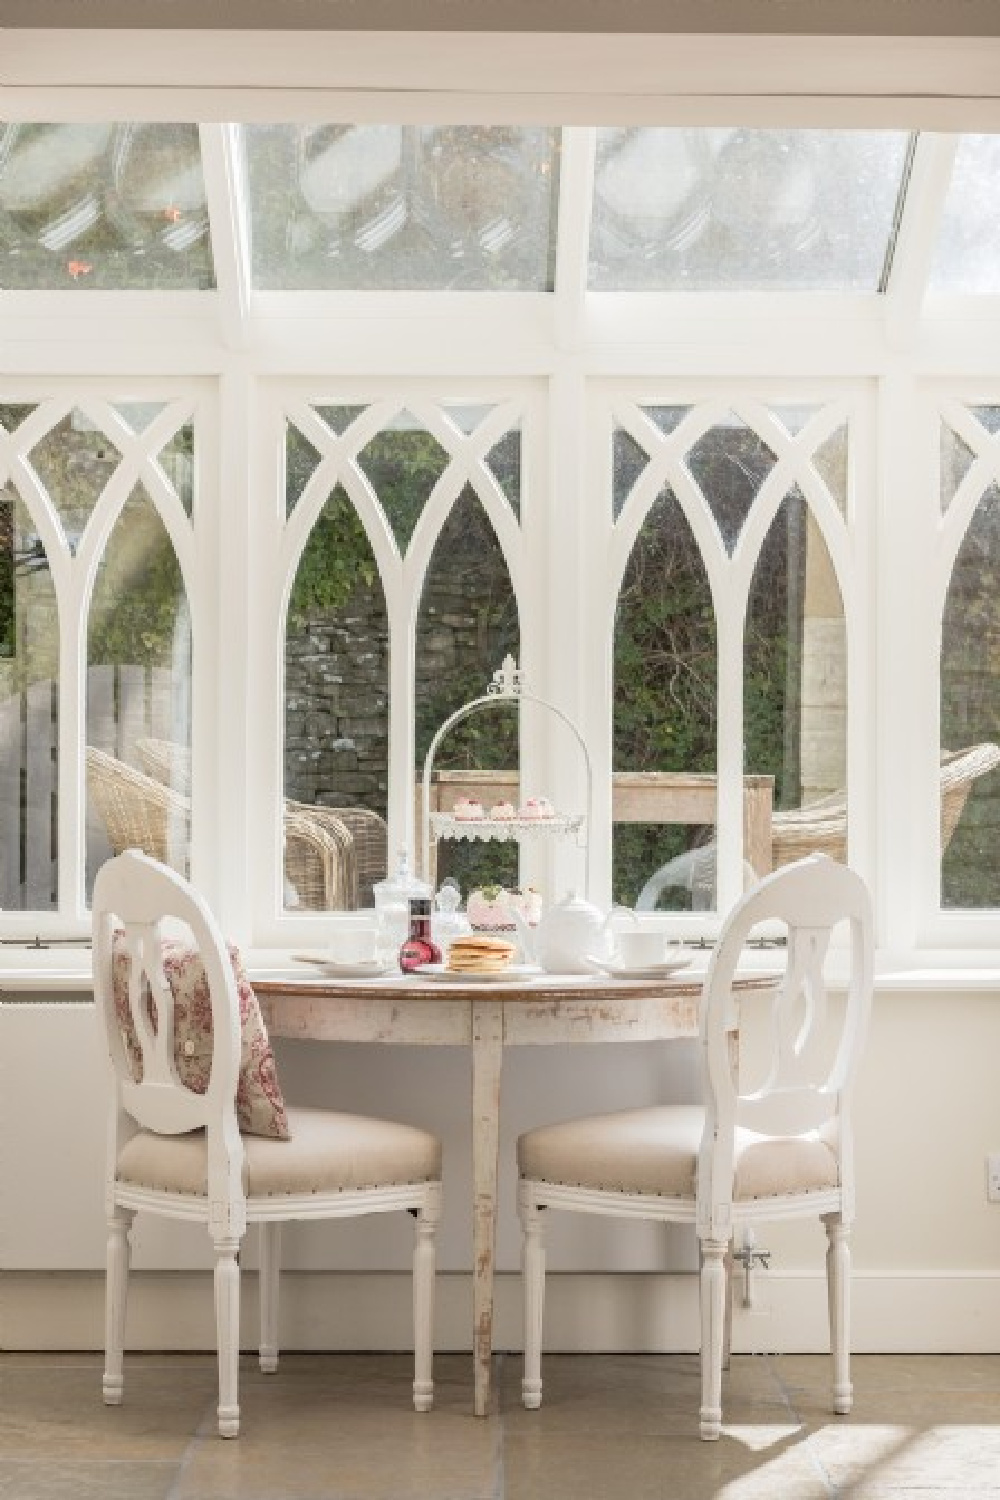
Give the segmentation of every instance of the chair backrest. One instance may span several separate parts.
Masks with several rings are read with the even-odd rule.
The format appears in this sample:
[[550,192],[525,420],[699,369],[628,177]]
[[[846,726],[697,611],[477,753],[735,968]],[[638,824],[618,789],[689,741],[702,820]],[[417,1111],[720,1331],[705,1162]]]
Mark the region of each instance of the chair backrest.
[[181,871],[186,869],[190,826],[190,804],[185,796],[104,751],[88,745],[86,752],[87,784],[94,804],[104,824],[114,854],[137,848],[152,858]]
[[136,752],[146,773],[161,783],[171,787],[185,796],[190,796],[192,784],[192,758],[190,748],[172,741],[151,737],[144,737],[136,739],[135,746]]
[[974,781],[1000,765],[1000,746],[989,741],[962,750],[942,753],[940,777],[941,801],[941,853],[946,850],[963,811]]
[[[717,1226],[727,1223],[731,1202],[736,1129],[742,1126],[765,1135],[799,1135],[835,1121],[831,1137],[840,1156],[842,1193],[849,1208],[852,1200],[851,1094],[870,1012],[873,971],[873,923],[870,896],[862,879],[848,867],[818,853],[773,873],[746,895],[731,912],[710,963],[703,992],[701,1026],[707,1118],[699,1170],[699,1198]],[[759,1019],[765,1029],[764,1044],[750,1062],[741,1055],[740,1077],[735,1076],[731,1043],[733,1015],[732,980],[751,929],[761,922],[782,922],[788,931],[784,973]],[[832,930],[843,923],[848,928],[846,1001],[842,1007],[829,1005],[825,971]],[[774,948],[775,962],[779,966],[782,949]]]
[[[130,850],[105,863],[98,872],[93,893],[93,958],[95,998],[114,1074],[113,1145],[124,1111],[139,1127],[172,1136],[204,1127],[209,1134],[209,1187],[212,1200],[241,1194],[242,1147],[234,1109],[241,1050],[239,1001],[233,967],[223,939],[205,902],[180,875],[136,850]],[[204,1094],[187,1087],[179,1077],[175,1059],[174,995],[164,969],[162,923],[171,918],[184,924],[203,962],[212,1014],[213,1042],[210,1077]],[[133,1034],[141,1057],[141,1078],[136,1080],[115,1002],[114,961],[116,928],[128,957],[128,1006]]]

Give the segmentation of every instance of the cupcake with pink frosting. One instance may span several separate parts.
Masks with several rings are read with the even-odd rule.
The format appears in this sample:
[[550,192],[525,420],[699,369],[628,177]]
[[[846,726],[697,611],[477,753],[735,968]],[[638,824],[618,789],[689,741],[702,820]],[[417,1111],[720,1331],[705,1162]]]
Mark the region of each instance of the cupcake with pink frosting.
[[453,808],[453,815],[457,820],[468,821],[482,820],[484,816],[484,809],[482,803],[475,799],[463,797],[457,799]]
[[555,816],[555,811],[552,802],[546,797],[530,797],[520,808],[519,816],[524,819],[535,820],[548,819]]

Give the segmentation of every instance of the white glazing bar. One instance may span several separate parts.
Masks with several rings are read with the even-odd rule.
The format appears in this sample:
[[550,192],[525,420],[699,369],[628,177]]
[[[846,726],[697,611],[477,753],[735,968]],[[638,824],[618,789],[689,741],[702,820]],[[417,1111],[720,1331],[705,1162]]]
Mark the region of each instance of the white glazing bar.
[[917,138],[886,293],[886,333],[888,345],[896,349],[912,348],[918,336],[927,283],[936,248],[959,137],[954,135],[921,134]]
[[[594,608],[588,597],[588,583],[593,577],[588,560],[597,541],[590,521],[594,505],[593,476],[586,462],[586,384],[576,361],[570,360],[552,377],[549,388],[550,447],[547,466],[548,504],[546,508],[543,553],[546,559],[546,590],[543,621],[545,666],[544,695],[578,726],[593,755],[596,734],[607,734],[608,698],[599,656],[594,655],[588,619]],[[585,769],[578,757],[565,751],[572,742],[562,730],[547,741],[547,782],[554,800],[566,811],[586,807],[587,791]],[[551,850],[550,889],[555,901],[571,890],[584,891],[588,875],[585,851],[561,842]],[[595,865],[591,861],[589,873],[592,900],[600,893]],[[602,816],[595,806],[590,822],[599,823]],[[595,835],[592,827],[587,829],[588,840]]]
[[[937,629],[931,597],[925,594],[925,608],[914,609],[914,581],[925,575],[934,548],[936,491],[930,477],[937,467],[933,409],[909,374],[902,372],[879,381],[878,410],[877,562],[878,600],[874,636],[868,647],[875,652],[877,777],[876,787],[878,868],[876,891],[877,941],[893,950],[912,948],[934,884],[931,855],[923,853],[933,836],[936,799],[939,670],[935,644]],[[908,496],[908,524],[899,526],[893,497]],[[922,416],[915,421],[915,402]]]
[[579,348],[584,335],[593,188],[593,175],[596,141],[596,129],[567,126],[561,133],[561,149],[555,280],[555,338],[557,346],[565,351]]
[[849,404],[848,433],[848,548],[850,575],[841,576],[847,647],[847,765],[848,860],[874,890],[877,879],[877,738],[879,731],[878,645],[880,624],[879,511],[877,500],[879,485],[877,413],[874,388],[869,384],[856,390]]
[[[227,701],[232,713],[224,726],[217,766],[220,775],[241,734],[247,750],[245,804],[239,791],[228,788],[225,827],[230,830],[230,817],[241,817],[235,847],[243,856],[243,869],[237,874],[236,911],[252,903],[255,939],[275,941],[275,923],[283,908],[281,803],[283,796],[282,754],[284,713],[284,595],[291,582],[284,574],[284,393],[279,383],[259,384],[234,378],[231,398],[249,469],[239,486],[227,484],[227,467],[223,465],[223,507],[234,533],[230,586],[239,588],[241,561],[245,591],[233,617],[242,624],[244,645],[233,639],[232,626],[227,629],[223,650],[238,653]],[[233,481],[240,477],[240,454],[232,453]]]
[[232,124],[203,125],[199,127],[203,168],[223,343],[231,350],[246,348],[250,308],[249,211],[241,155],[240,127]]

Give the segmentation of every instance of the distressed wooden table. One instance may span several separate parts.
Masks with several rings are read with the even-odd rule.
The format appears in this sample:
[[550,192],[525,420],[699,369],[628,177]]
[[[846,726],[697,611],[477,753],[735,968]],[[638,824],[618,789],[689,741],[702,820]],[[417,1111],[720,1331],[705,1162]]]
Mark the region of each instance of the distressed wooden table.
[[[471,1046],[472,1054],[473,1275],[474,1285],[474,1405],[477,1416],[487,1415],[492,1347],[494,1262],[496,1232],[500,1082],[503,1048],[510,1046],[682,1039],[697,1038],[699,998],[704,974],[700,967],[654,981],[578,975],[541,975],[524,980],[489,983],[442,982],[413,975],[354,981],[319,977],[303,968],[301,975],[253,977],[269,1034],[280,1037],[344,1042]],[[774,975],[748,974],[737,979],[733,992],[765,990],[773,984]]]

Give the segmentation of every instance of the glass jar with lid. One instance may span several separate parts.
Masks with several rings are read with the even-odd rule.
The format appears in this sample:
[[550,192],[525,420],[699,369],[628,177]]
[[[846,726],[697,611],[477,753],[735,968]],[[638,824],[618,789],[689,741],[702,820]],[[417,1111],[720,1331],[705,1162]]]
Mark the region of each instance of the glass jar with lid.
[[411,871],[408,851],[404,848],[399,851],[396,872],[373,885],[376,927],[376,943],[379,957],[395,959],[409,932],[409,902],[411,898],[425,898],[429,901],[432,895],[432,888]]

